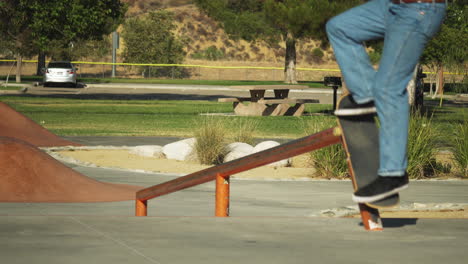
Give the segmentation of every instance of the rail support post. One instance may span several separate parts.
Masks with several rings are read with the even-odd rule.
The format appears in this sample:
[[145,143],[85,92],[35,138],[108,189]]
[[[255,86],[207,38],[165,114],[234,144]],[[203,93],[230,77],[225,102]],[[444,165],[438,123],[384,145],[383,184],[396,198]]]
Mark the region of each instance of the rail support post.
[[359,204],[359,206],[362,222],[364,226],[365,229],[369,231],[382,231],[383,227],[378,209],[372,208],[368,206],[365,204]]
[[135,216],[147,216],[147,200],[142,200],[136,199],[136,209]]
[[230,190],[230,176],[222,176],[221,174],[217,174],[216,177],[216,191],[215,212],[215,216],[218,217],[228,217],[229,215]]

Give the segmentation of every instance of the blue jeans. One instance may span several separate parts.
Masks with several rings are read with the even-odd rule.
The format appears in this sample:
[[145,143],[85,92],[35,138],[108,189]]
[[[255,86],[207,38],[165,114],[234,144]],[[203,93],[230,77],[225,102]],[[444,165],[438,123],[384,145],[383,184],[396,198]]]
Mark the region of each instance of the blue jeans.
[[[395,4],[388,0],[373,0],[351,9],[331,19],[326,26],[328,36],[334,50],[335,57],[340,67],[345,82],[348,89],[357,103],[366,103],[371,101],[375,103],[380,123],[379,143],[380,147],[380,165],[378,174],[382,176],[404,176],[407,166],[407,151],[409,116],[408,96],[406,87],[412,76],[413,71],[426,44],[439,29],[445,15],[446,3],[421,3]],[[376,39],[384,39],[384,46],[378,70],[374,69],[362,42]]]

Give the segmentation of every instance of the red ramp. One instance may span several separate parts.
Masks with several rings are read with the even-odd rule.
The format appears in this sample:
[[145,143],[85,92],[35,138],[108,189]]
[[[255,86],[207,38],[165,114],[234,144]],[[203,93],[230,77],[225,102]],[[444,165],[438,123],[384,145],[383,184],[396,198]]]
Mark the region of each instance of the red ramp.
[[42,147],[63,146],[82,146],[80,144],[63,139],[52,133],[24,115],[18,112],[3,102],[0,102],[0,137],[8,137],[20,139],[36,146]]
[[104,202],[130,200],[135,199],[135,193],[143,187],[137,186],[106,183],[95,180],[85,176],[69,168],[34,146],[18,139],[0,137],[0,202]]

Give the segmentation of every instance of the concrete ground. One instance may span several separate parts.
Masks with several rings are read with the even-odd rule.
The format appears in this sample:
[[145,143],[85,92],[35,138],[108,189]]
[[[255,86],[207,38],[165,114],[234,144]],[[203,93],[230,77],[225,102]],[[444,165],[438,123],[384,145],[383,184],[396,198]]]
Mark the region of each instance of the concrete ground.
[[[149,201],[149,217],[134,217],[134,202],[86,203],[0,203],[0,263],[70,264],[77,263],[153,263],[166,264],[189,263],[253,263],[257,264],[292,263],[466,263],[466,250],[468,246],[468,219],[383,219],[384,232],[369,232],[364,230],[359,218],[328,218],[320,215],[324,210],[354,205],[351,200],[351,183],[346,181],[261,181],[231,180],[231,218],[214,218],[214,183],[208,183]],[[238,91],[227,90],[223,87],[183,87],[161,86],[141,87],[122,85],[122,87],[90,86],[80,89],[31,87],[24,93],[59,97],[156,99],[215,100],[220,97],[237,96]],[[402,193],[402,204],[421,203],[451,203],[468,204],[468,181],[416,181]],[[69,165],[89,177],[102,181],[150,186],[173,179],[175,175],[151,174]],[[166,144],[178,138],[122,137],[68,137],[68,139],[87,145],[123,145]],[[295,97],[319,99],[321,103],[332,103],[331,91],[317,90],[318,94],[290,94]]]
[[[204,85],[162,84],[144,84],[124,83],[88,84],[80,83],[78,88],[62,87],[27,86],[21,91],[0,91],[0,94],[15,94],[22,93],[26,95],[34,95],[38,96],[45,95],[52,97],[59,97],[89,99],[138,99],[145,100],[149,99],[160,100],[201,100],[216,101],[220,98],[233,97],[242,97],[249,96],[249,91],[232,88],[228,86]],[[290,90],[289,97],[293,98],[310,99],[315,99],[319,100],[320,104],[333,104],[333,88],[312,88],[314,89],[296,90]],[[273,91],[267,91],[265,96],[273,96]],[[338,97],[341,93],[341,89],[338,89]]]
[[[364,230],[358,218],[331,218],[320,216],[323,210],[353,205],[351,198],[351,183],[347,181],[253,181],[232,179],[231,184],[231,218],[214,218],[214,182],[208,183],[149,201],[149,217],[134,217],[134,201],[102,203],[0,203],[0,257],[1,263],[154,263],[166,264],[185,263],[352,263],[466,263],[466,249],[468,245],[468,219],[383,219],[384,232],[369,232]],[[402,204],[419,203],[451,203],[468,204],[468,181],[454,181],[413,181],[410,188],[402,193]],[[173,179],[175,175],[152,174],[69,165],[86,176],[102,181],[150,186]],[[174,139],[146,138],[75,138],[68,139],[96,144],[104,142],[110,145],[135,145],[149,143],[156,144]]]

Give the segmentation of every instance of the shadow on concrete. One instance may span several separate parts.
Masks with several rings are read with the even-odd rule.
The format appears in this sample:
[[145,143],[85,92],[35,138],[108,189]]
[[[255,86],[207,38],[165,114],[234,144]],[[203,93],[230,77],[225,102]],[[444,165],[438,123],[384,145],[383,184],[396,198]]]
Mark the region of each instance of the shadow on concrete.
[[[387,228],[398,228],[410,225],[416,225],[418,220],[420,219],[416,218],[381,218],[383,227],[384,229]],[[360,221],[359,226],[363,227],[364,226],[362,222],[361,223]]]
[[417,218],[382,218],[383,227],[386,228],[397,228],[410,225],[416,225],[418,220],[420,220]]

